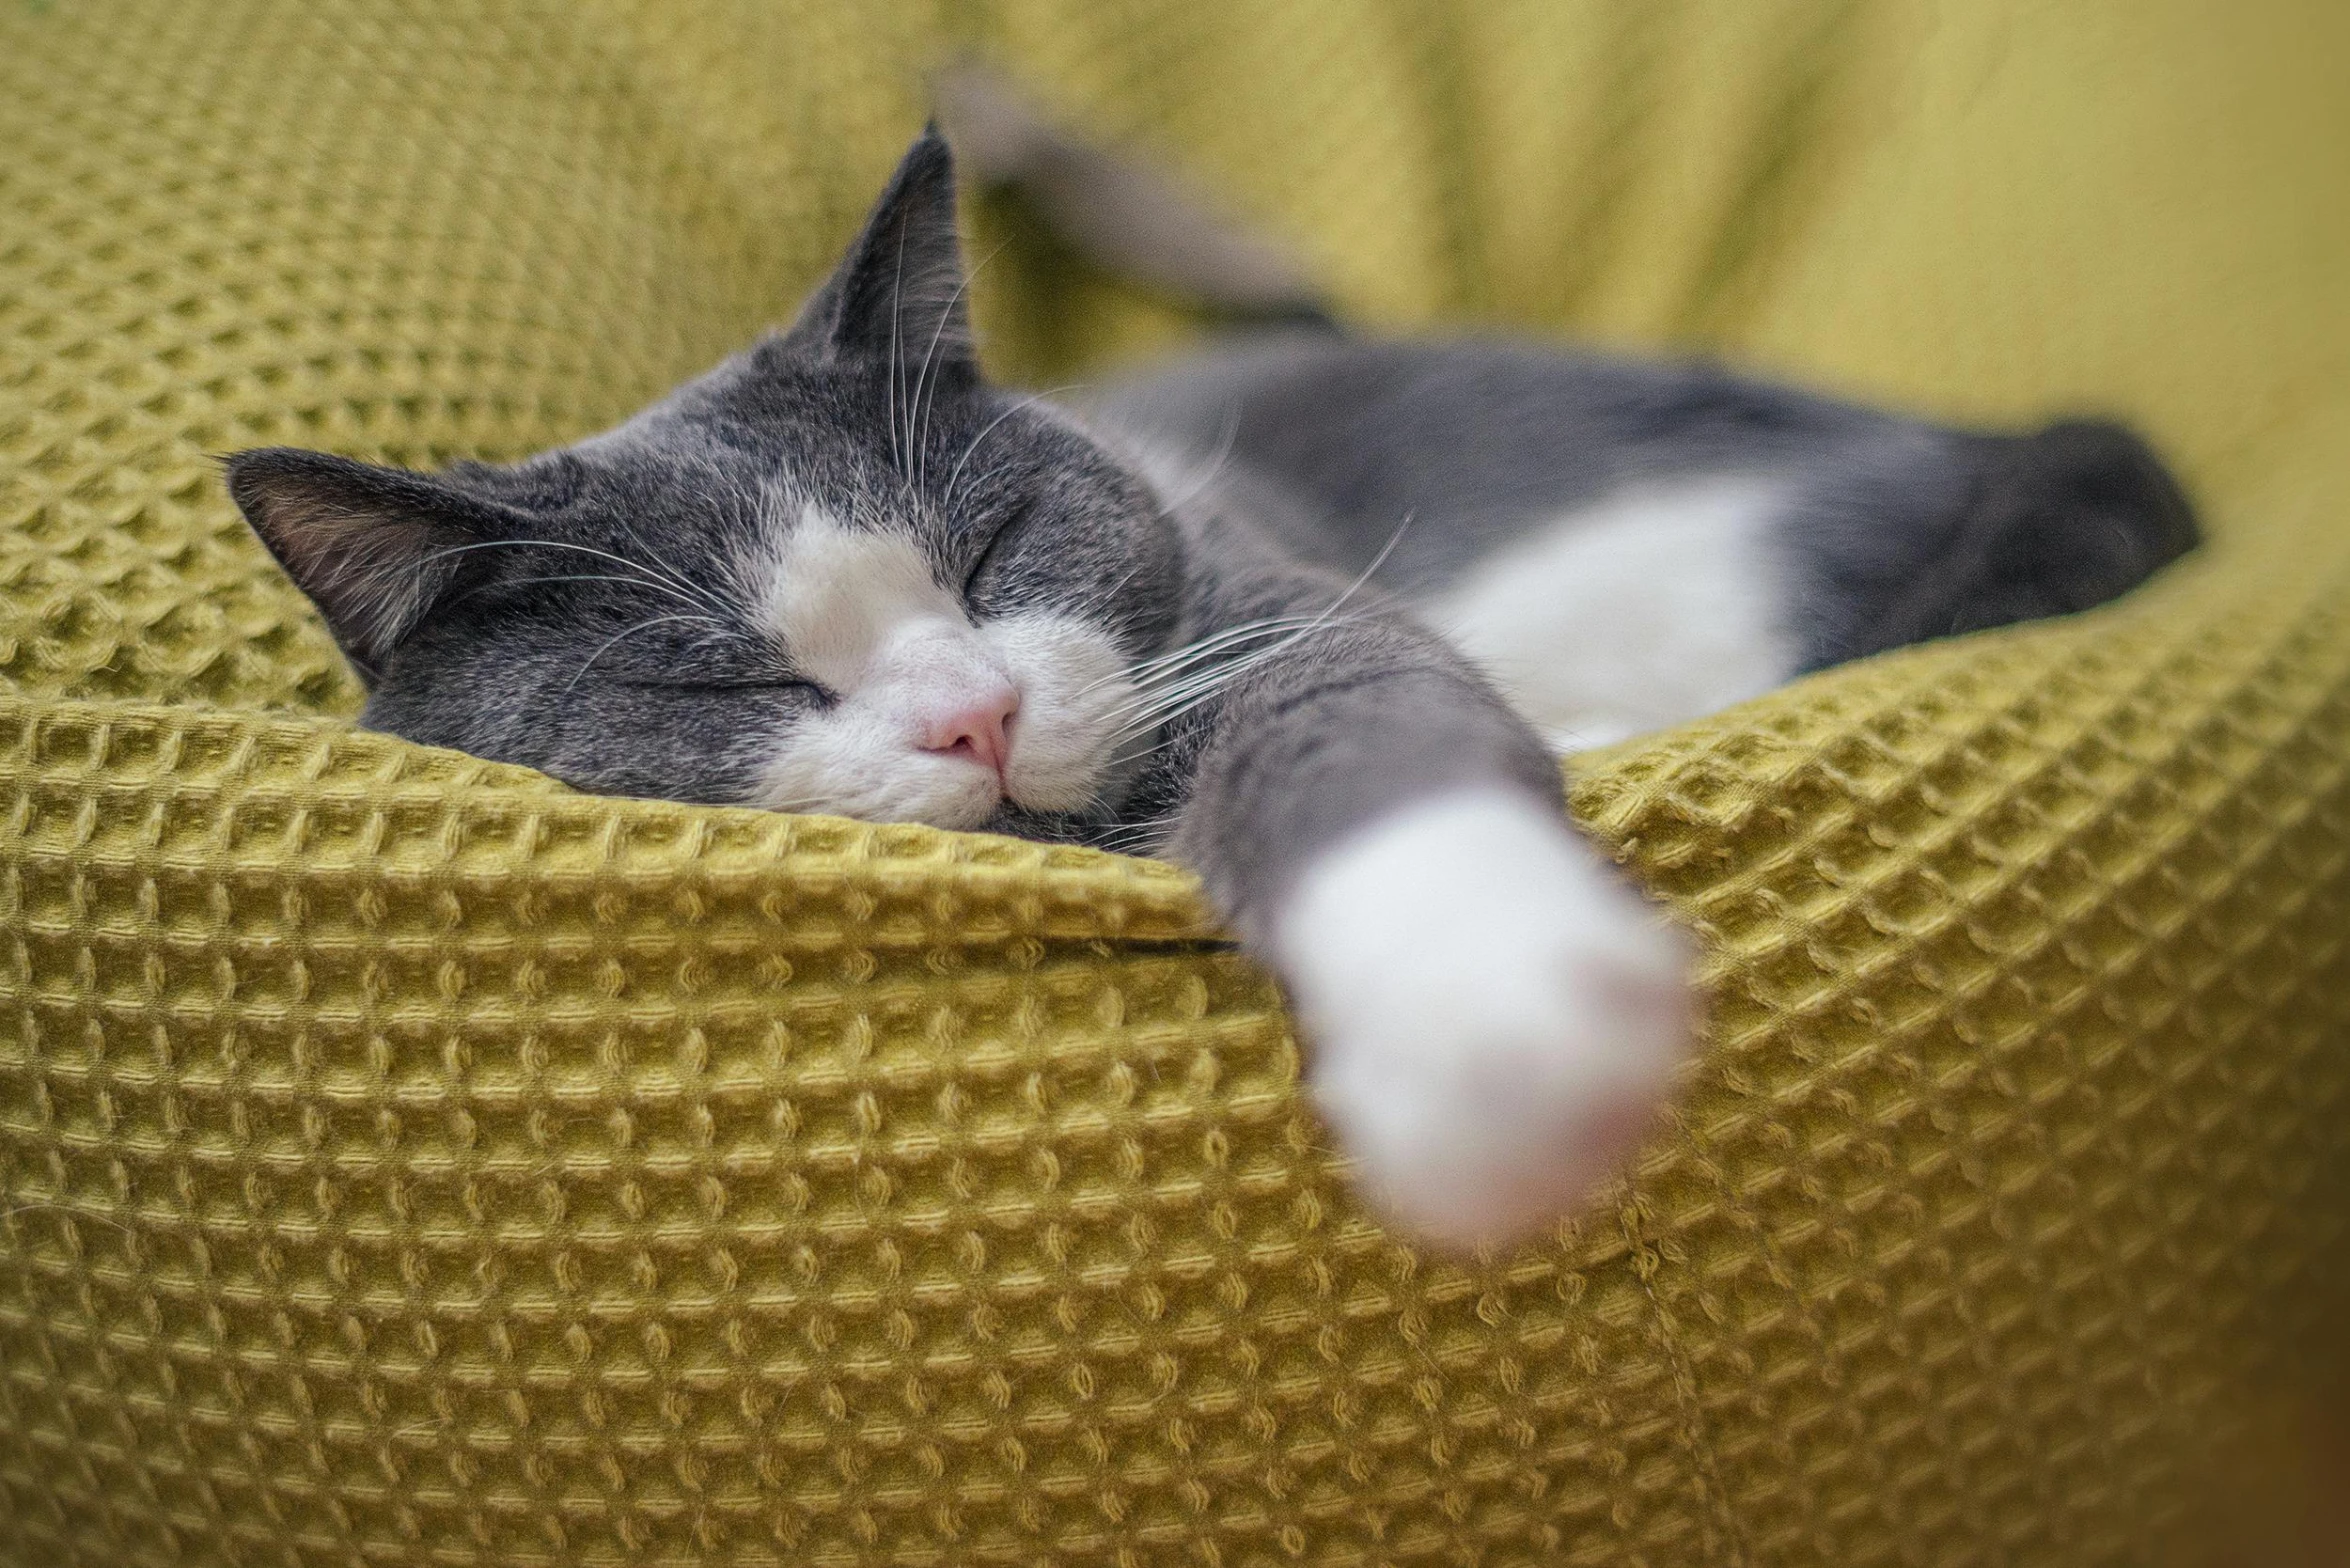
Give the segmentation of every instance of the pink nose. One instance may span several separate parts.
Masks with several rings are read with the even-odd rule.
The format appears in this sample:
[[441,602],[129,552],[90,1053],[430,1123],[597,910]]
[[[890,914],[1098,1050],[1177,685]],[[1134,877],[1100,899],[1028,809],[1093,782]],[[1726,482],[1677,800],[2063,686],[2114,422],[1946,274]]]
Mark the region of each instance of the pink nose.
[[970,701],[951,706],[924,724],[918,743],[922,749],[942,754],[968,756],[1002,776],[1008,757],[1010,727],[1018,709],[1018,694],[1006,685]]

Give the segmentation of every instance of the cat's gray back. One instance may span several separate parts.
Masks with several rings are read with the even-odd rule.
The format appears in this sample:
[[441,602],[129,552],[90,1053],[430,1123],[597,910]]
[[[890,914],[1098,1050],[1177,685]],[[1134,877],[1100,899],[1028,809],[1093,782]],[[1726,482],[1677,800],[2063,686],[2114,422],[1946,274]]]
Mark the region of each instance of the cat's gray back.
[[[2192,545],[2193,515],[2163,466],[2134,434],[2102,421],[2066,420],[2029,435],[1974,433],[1735,373],[1704,359],[1620,356],[1521,339],[1367,340],[1319,331],[1279,331],[1233,340],[1115,382],[1090,399],[1093,414],[1153,453],[1159,469],[1226,492],[1290,553],[1349,574],[1374,569],[1372,580],[1427,609],[1457,608],[1476,575],[1554,570],[1561,592],[1596,602],[1629,586],[1678,619],[1740,589],[1778,637],[1755,691],[1796,673],[1932,636],[2094,606]],[[1667,556],[1668,578],[1627,585],[1591,568],[1675,544],[1696,552]]]
[[1565,512],[1641,481],[1814,466],[1831,445],[1885,443],[1918,449],[1929,430],[1877,411],[1738,376],[1705,361],[1618,357],[1519,339],[1375,340],[1299,330],[1264,334],[1209,347],[1108,385],[1088,405],[1113,425],[1259,483],[1277,486],[1314,521],[1293,547],[1357,569],[1385,550],[1400,520],[1414,520],[1381,565],[1381,581],[1415,591],[1440,587],[1492,549]]

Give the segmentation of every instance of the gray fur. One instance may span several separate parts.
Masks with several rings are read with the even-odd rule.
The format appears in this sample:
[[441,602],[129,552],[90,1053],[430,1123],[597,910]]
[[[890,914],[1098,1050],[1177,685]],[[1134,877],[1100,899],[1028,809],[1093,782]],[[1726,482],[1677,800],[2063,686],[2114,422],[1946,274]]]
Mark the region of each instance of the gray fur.
[[1808,669],[1938,636],[2090,607],[2122,592],[2194,544],[2193,513],[2161,464],[2137,437],[2109,422],[2070,419],[2025,436],[1958,431],[1744,377],[1702,361],[1635,360],[1503,340],[1371,341],[1289,332],[1200,355],[1109,389],[1097,403],[1102,416],[1227,471],[1226,488],[1246,491],[1251,512],[1294,555],[1352,575],[1386,552],[1373,580],[1411,599],[1433,594],[1525,530],[1641,482],[1729,474],[1784,478],[1793,492],[1780,527],[1788,598]]
[[[1537,523],[1641,477],[1760,472],[1784,477],[1798,498],[1778,525],[1783,581],[1755,585],[1784,602],[1811,668],[1920,638],[2093,604],[2126,588],[2193,542],[2185,500],[2141,442],[2108,424],[2066,424],[2026,437],[1959,432],[1686,363],[1631,361],[1502,341],[1372,343],[1326,334],[1272,333],[1113,388],[1080,416],[988,385],[969,346],[947,147],[932,133],[915,143],[844,262],[786,333],[760,342],[612,431],[510,467],[465,464],[425,477],[282,448],[237,455],[229,487],[255,529],[320,607],[370,684],[367,726],[539,768],[588,790],[716,802],[747,800],[756,760],[827,699],[757,616],[752,568],[810,499],[851,524],[908,536],[977,620],[1043,605],[1084,615],[1138,662],[1271,617],[1290,620],[1200,661],[1220,679],[1143,735],[1089,810],[1045,816],[1007,804],[992,826],[1008,832],[1163,850],[1197,868],[1240,933],[1262,949],[1284,894],[1320,849],[1365,823],[1440,790],[1496,785],[1560,810],[1555,762],[1481,675],[1405,607]],[[1150,475],[1189,465],[1203,476],[1189,487]]]

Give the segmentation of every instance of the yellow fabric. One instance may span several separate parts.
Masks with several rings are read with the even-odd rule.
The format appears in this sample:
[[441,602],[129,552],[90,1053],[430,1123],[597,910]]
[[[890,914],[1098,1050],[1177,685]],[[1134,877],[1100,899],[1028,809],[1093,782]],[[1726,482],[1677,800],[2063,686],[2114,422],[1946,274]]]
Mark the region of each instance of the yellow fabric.
[[[2308,2],[1690,0],[1043,0],[852,6],[821,0],[3,0],[0,50],[0,1565],[194,1564],[2147,1563],[2181,1548],[2227,1455],[2339,1359],[2350,1158],[2350,8]],[[522,452],[613,419],[785,312],[840,244],[920,113],[920,75],[944,50],[994,51],[1096,132],[1139,138],[1307,247],[1356,311],[1395,324],[1500,316],[1631,341],[1699,341],[1823,382],[1960,416],[2125,411],[2182,460],[2216,543],[2110,611],[1880,659],[1589,762],[1574,783],[1584,819],[1710,943],[1711,1047],[1640,1163],[1580,1223],[1503,1258],[1426,1258],[1367,1221],[1296,1091],[1297,1056],[1268,982],[1218,944],[1186,878],[1164,867],[973,837],[579,797],[535,776],[354,732],[352,679],[227,506],[206,453],[280,440],[416,462]],[[1169,327],[1100,289],[1058,308],[1015,245],[982,283],[999,364],[1050,377]]]

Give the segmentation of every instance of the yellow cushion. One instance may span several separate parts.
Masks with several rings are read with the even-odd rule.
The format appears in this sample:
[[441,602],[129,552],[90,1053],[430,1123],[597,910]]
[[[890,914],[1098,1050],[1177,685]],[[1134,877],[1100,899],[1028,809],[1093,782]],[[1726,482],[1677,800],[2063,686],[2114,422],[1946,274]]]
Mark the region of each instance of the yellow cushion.
[[[5,1568],[205,1563],[2152,1562],[2190,1538],[2201,1480],[2330,1366],[2350,1287],[2350,401],[2350,7],[2309,3],[1566,0],[1404,8],[1327,0],[1036,0],[849,7],[820,0],[6,0],[0,27],[0,1552]],[[1309,1111],[1278,999],[1168,867],[963,835],[579,797],[539,777],[353,731],[354,682],[226,503],[207,453],[281,440],[412,462],[519,453],[610,421],[784,314],[832,256],[921,114],[921,73],[953,48],[995,52],[1097,133],[1139,138],[1307,249],[1358,314],[1395,325],[1492,316],[1624,340],[1700,342],[1828,384],[1968,418],[2122,411],[2180,458],[2215,536],[2204,555],[2109,611],[1885,657],[1587,762],[1573,784],[1584,820],[1709,943],[1710,1049],[1638,1165],[1579,1222],[1503,1258],[1431,1259],[1366,1219]],[[1053,300],[1015,246],[982,282],[999,365],[1053,378],[1167,327],[1101,289]]]

